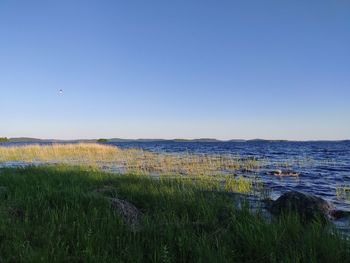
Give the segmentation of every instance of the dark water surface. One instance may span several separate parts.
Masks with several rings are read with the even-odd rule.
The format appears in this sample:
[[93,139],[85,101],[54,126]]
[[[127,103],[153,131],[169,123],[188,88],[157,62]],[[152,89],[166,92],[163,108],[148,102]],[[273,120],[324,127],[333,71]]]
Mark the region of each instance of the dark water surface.
[[[207,154],[226,154],[238,156],[245,158],[255,158],[262,161],[264,166],[258,174],[272,191],[272,196],[276,198],[281,194],[287,191],[296,190],[314,194],[332,202],[340,209],[350,210],[350,141],[334,142],[275,142],[259,141],[237,142],[184,142],[162,141],[160,142],[121,142],[112,144],[122,148],[137,148],[160,153],[168,153],[179,154],[184,153]],[[285,166],[301,174],[299,177],[279,177],[266,175],[266,171],[272,169],[285,168]],[[349,189],[349,197],[337,194],[337,190],[344,189]]]

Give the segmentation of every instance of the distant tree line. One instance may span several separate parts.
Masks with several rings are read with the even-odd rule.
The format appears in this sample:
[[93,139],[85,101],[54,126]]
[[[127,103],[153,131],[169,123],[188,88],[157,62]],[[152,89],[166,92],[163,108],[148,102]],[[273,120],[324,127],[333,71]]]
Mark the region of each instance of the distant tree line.
[[8,138],[4,137],[0,137],[0,143],[4,142],[8,142],[10,140]]
[[102,139],[98,139],[97,142],[100,143],[107,143],[108,141],[108,139],[100,138]]

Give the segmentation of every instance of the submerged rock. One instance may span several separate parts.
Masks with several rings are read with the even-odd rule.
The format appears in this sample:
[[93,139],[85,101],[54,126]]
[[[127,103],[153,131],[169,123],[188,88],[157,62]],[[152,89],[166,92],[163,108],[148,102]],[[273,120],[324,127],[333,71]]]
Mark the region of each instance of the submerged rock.
[[296,177],[300,175],[300,174],[294,171],[290,170],[278,170],[280,169],[266,172],[267,175],[280,176],[292,176]]
[[282,170],[275,170],[267,172],[268,175],[281,175],[282,174]]
[[267,208],[271,213],[275,215],[279,215],[290,212],[296,212],[300,216],[303,221],[310,221],[314,220],[319,219],[326,221],[330,219],[334,219],[334,215],[336,214],[336,210],[334,206],[330,203],[321,198],[311,195],[295,191],[291,191],[282,195],[275,201],[271,200],[267,201]]

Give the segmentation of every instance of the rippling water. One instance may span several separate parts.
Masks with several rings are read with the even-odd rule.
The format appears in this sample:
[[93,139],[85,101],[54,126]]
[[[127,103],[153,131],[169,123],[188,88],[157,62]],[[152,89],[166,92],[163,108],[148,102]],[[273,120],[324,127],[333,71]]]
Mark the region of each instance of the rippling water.
[[[139,148],[155,152],[166,153],[175,153],[218,154],[225,154],[238,155],[242,157],[253,158],[264,161],[265,165],[259,174],[263,180],[272,190],[272,196],[277,197],[282,193],[291,190],[296,190],[306,192],[317,195],[334,203],[338,208],[343,209],[350,210],[350,194],[348,198],[338,198],[336,189],[344,186],[350,188],[350,141],[336,142],[272,142],[260,141],[238,142],[212,142],[208,143],[200,142],[185,142],[163,141],[161,142],[121,142],[112,144],[122,148]],[[279,177],[266,175],[266,170],[281,168],[287,166],[294,171],[300,173],[300,177]]]

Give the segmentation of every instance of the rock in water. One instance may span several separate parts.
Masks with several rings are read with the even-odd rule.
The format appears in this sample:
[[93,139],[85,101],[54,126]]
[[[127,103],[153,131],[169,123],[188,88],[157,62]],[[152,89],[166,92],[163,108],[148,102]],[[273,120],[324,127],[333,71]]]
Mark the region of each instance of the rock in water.
[[308,222],[317,219],[321,219],[322,221],[326,221],[332,218],[335,208],[332,204],[326,201],[321,198],[311,195],[295,191],[291,191],[282,195],[275,201],[270,201],[268,204],[268,209],[272,214],[277,215],[290,212],[296,212],[300,216],[303,221]]
[[268,174],[277,176],[281,176],[282,174],[282,170],[275,170],[268,173]]
[[272,170],[274,171],[269,171],[265,173],[268,175],[270,175],[284,177],[284,176],[287,177],[298,177],[299,175],[299,173],[289,170]]

